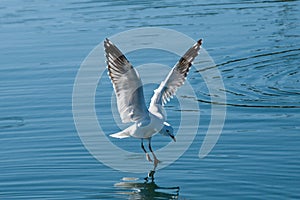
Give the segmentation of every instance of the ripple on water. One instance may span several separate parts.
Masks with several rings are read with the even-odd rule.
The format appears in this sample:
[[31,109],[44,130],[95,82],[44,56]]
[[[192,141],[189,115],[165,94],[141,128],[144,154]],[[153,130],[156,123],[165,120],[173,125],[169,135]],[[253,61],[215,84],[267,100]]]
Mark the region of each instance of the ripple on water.
[[24,124],[24,119],[21,117],[2,117],[4,118],[0,118],[0,130],[3,129],[16,127],[23,126]]
[[[236,60],[230,60],[218,65],[219,70],[221,70],[225,86],[225,90],[227,98],[227,105],[231,106],[250,107],[290,108],[300,108],[300,102],[299,98],[300,92],[299,83],[300,79],[299,72],[300,49],[290,49],[285,51],[256,55]],[[205,102],[209,103],[209,94],[205,94],[203,93],[199,99],[200,102]],[[212,102],[217,104],[219,102]]]

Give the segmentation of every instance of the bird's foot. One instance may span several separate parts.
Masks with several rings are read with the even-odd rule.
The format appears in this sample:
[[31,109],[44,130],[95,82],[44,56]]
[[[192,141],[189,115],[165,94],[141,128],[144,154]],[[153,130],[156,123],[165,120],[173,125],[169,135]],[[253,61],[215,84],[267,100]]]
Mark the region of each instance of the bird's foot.
[[153,162],[149,154],[147,152],[146,154],[146,158],[149,162]]
[[148,177],[151,178],[152,182],[154,179],[154,175],[155,171],[151,170],[148,174]]
[[150,170],[150,171],[147,176],[148,177],[143,178],[146,180],[147,183],[149,179],[150,178],[152,182],[154,181],[154,177],[155,171],[154,170]]
[[154,176],[155,171],[153,170],[152,170],[148,173],[148,177],[149,177],[153,178]]

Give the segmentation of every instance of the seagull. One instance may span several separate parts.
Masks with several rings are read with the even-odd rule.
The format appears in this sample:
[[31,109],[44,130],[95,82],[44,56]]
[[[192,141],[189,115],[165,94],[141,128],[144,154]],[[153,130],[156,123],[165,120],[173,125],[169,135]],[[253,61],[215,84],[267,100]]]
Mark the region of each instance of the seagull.
[[[198,54],[199,51],[202,44],[202,39],[198,40],[180,59],[174,66],[169,73],[156,90],[155,90],[148,109],[145,104],[142,81],[136,69],[131,64],[120,50],[107,38],[104,40],[104,45],[107,67],[109,76],[113,85],[117,100],[117,105],[122,123],[133,123],[131,126],[117,133],[110,134],[111,137],[123,139],[122,138],[132,137],[141,139],[141,147],[145,154],[148,161],[154,163],[154,171],[160,162],[153,151],[151,144],[151,139],[157,132],[164,136],[170,136],[176,143],[176,140],[172,126],[166,122],[166,118],[165,111],[163,107],[175,94],[178,88],[183,85],[193,61]],[[148,147],[153,157],[153,161],[144,146],[144,140],[148,140]]]

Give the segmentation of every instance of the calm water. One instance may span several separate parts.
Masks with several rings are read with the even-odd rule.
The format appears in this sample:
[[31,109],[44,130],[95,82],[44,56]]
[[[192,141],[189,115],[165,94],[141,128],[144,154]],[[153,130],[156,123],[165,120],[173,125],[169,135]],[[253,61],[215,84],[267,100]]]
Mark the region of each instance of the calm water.
[[[211,1],[207,4],[202,1],[109,1],[105,2],[76,0],[46,2],[31,0],[26,1],[2,0],[0,7],[0,36],[1,40],[0,73],[0,199],[210,199],[300,199],[299,189],[300,181],[300,75],[300,1]],[[123,31],[146,26],[169,28],[183,33],[194,39],[204,38],[204,47],[210,54],[221,71],[226,89],[227,101],[227,112],[226,121],[221,137],[211,153],[204,159],[198,159],[198,152],[209,123],[211,108],[211,100],[204,83],[201,79],[190,79],[198,94],[195,100],[199,105],[201,116],[198,133],[193,143],[183,156],[170,166],[156,172],[154,182],[144,183],[143,178],[147,173],[127,173],[114,170],[97,161],[84,147],[78,135],[74,124],[72,112],[72,94],[74,81],[81,63],[91,50],[105,38]],[[166,54],[160,58],[161,52],[132,52],[128,57],[136,64],[148,63],[153,60],[170,65],[174,64],[178,58],[173,55]],[[110,124],[111,114],[106,106],[99,103],[97,107],[98,114],[107,133],[118,131],[116,127]],[[168,119],[177,129],[180,112],[176,99],[167,106]],[[123,143],[117,144],[133,152],[140,152],[139,141],[127,138],[128,147]],[[159,148],[169,141],[156,136],[154,148]],[[151,96],[154,85],[149,85],[145,91],[147,99]],[[106,92],[111,93],[112,87],[108,83]],[[138,159],[145,159],[142,153]],[[136,177],[129,180],[123,177]],[[150,166],[145,160],[145,166]],[[99,90],[97,98],[101,96]],[[109,83],[104,77],[103,81]]]

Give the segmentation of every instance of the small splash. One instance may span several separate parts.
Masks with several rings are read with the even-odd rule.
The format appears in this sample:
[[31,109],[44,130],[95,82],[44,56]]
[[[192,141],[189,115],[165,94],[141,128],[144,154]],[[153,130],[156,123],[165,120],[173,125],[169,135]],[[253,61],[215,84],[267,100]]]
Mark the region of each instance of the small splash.
[[3,117],[5,118],[0,118],[0,129],[12,128],[17,127],[24,126],[25,122],[24,124],[24,119],[21,117]]
[[179,190],[181,189],[177,186],[173,187],[166,187],[158,186],[153,180],[149,182],[146,180],[142,181],[138,178],[132,177],[123,177],[121,182],[115,183],[114,185],[116,188],[116,193],[120,195],[124,195],[128,198],[129,196],[129,199],[178,199],[179,195]]

